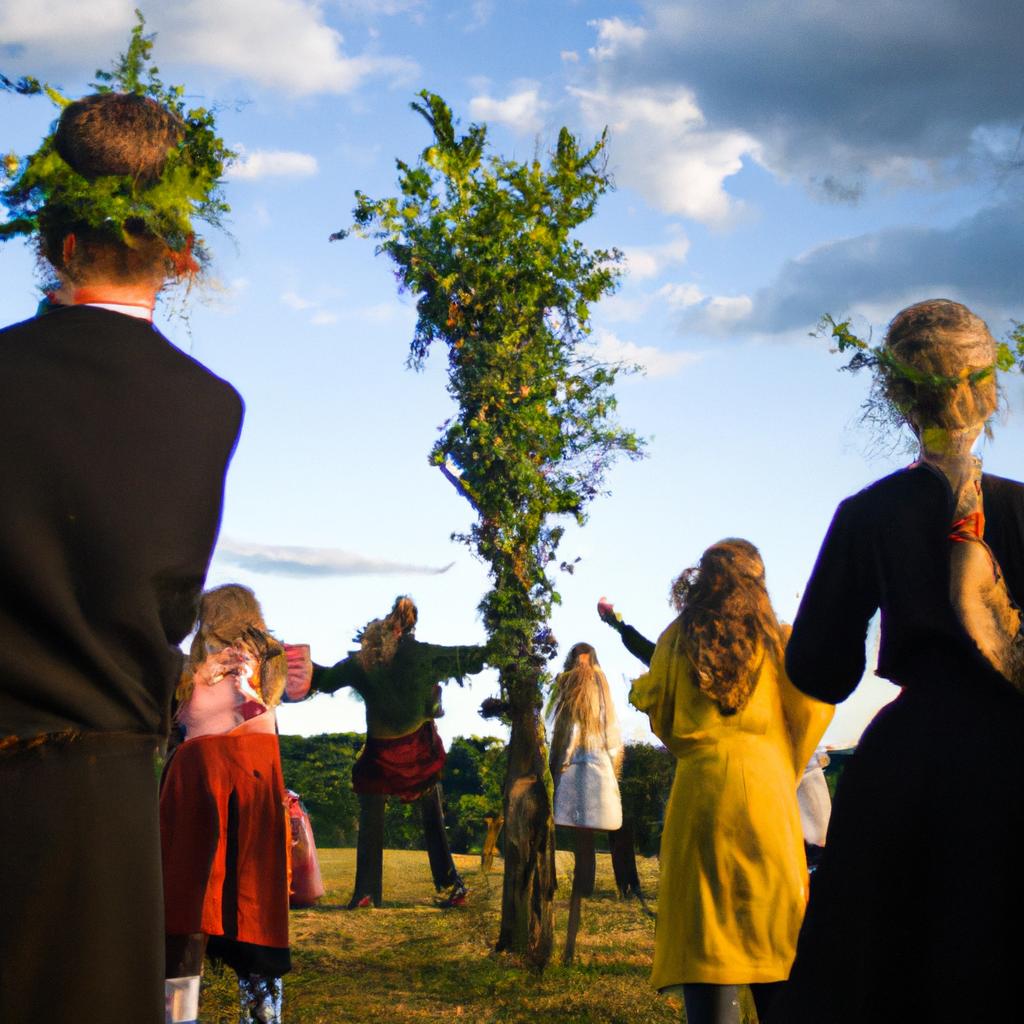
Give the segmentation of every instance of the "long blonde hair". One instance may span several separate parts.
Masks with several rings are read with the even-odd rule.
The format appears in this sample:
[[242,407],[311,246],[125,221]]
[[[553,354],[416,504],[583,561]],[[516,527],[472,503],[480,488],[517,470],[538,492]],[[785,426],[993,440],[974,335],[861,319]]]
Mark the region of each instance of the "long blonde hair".
[[553,716],[551,755],[552,766],[558,770],[572,740],[574,726],[578,726],[578,746],[587,749],[604,749],[606,734],[616,728],[616,715],[607,679],[599,664],[594,647],[587,643],[578,643],[570,650],[562,673],[557,677],[549,706]]
[[757,679],[756,652],[766,647],[780,663],[784,652],[783,635],[767,592],[764,565],[758,549],[747,540],[728,538],[713,545],[704,552],[698,564],[684,571],[672,584],[671,599],[679,614],[679,648],[693,661],[700,690],[717,704],[723,715],[733,714],[744,707],[752,695]]
[[186,667],[175,696],[181,702],[187,701],[193,692],[195,671],[208,656],[207,643],[213,641],[223,647],[242,647],[253,656],[258,667],[255,679],[267,707],[274,707],[280,702],[287,680],[287,662],[283,645],[269,633],[258,601],[252,589],[239,584],[226,584],[207,591],[202,595],[198,627],[192,642]]

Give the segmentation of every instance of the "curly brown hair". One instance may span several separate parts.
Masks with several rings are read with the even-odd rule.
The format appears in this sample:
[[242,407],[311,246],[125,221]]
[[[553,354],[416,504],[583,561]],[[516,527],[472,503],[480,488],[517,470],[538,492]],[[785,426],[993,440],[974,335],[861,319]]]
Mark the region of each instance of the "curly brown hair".
[[709,547],[702,555],[698,564],[685,570],[671,585],[671,601],[677,610],[680,624],[679,649],[693,662],[699,688],[726,715],[734,714],[745,706],[753,693],[757,678],[756,652],[765,647],[777,660],[782,661],[784,646],[782,632],[767,592],[764,565],[757,547],[744,539],[727,538]]

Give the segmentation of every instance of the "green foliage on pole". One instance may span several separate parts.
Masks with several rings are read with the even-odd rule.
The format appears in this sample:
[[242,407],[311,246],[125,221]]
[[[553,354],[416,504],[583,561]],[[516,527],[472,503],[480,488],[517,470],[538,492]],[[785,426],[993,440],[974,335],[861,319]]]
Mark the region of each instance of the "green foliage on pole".
[[443,344],[448,358],[448,389],[458,411],[442,428],[430,455],[478,513],[468,533],[458,536],[489,566],[492,586],[479,605],[489,637],[489,659],[499,670],[503,698],[488,709],[512,724],[505,792],[507,826],[505,896],[500,947],[525,951],[532,963],[542,966],[550,955],[554,861],[551,782],[541,710],[546,665],[557,649],[547,621],[559,597],[551,574],[566,521],[584,524],[589,503],[602,492],[606,471],[617,456],[638,457],[642,441],[617,423],[613,386],[621,367],[601,364],[588,342],[591,304],[615,290],[622,256],[616,249],[588,249],[575,235],[611,184],[604,165],[605,136],[584,150],[564,127],[547,161],[518,162],[487,153],[487,127],[473,123],[460,135],[449,107],[436,95],[423,90],[412,107],[429,124],[434,138],[415,163],[397,161],[399,195],[377,200],[357,191],[352,227],[331,237],[337,239],[352,233],[377,240],[377,251],[391,258],[401,287],[416,296],[417,320],[408,362],[420,368],[433,345]]
[[597,201],[611,186],[603,165],[604,135],[587,151],[563,128],[548,166],[486,156],[486,127],[474,124],[461,136],[442,98],[425,91],[412,106],[431,126],[435,139],[414,165],[398,160],[399,196],[375,200],[358,191],[352,232],[378,240],[378,251],[392,258],[402,287],[417,296],[417,320],[409,362],[419,368],[433,345],[443,343],[448,355],[448,389],[459,411],[444,427],[430,454],[435,465],[454,464],[461,473],[461,489],[480,517],[464,540],[491,567],[495,588],[481,604],[496,664],[519,668],[525,655],[539,673],[555,648],[544,626],[558,594],[549,574],[564,529],[556,520],[585,521],[587,504],[602,491],[605,472],[617,454],[639,455],[641,440],[617,425],[612,387],[620,367],[600,364],[587,344],[591,304],[615,289],[622,255],[616,250],[588,250],[572,233],[593,214]]

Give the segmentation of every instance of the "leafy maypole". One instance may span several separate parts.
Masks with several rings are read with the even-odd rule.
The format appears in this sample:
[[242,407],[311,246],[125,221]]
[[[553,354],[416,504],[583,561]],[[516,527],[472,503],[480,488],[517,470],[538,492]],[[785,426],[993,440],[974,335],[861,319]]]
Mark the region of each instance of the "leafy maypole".
[[459,410],[443,427],[430,455],[478,514],[468,534],[455,535],[489,566],[492,588],[479,605],[489,637],[490,660],[500,671],[501,700],[485,701],[484,714],[501,716],[511,727],[505,788],[506,854],[499,948],[525,953],[530,963],[543,967],[551,953],[555,880],[552,787],[541,707],[546,665],[557,649],[547,621],[558,595],[550,575],[566,520],[584,524],[588,503],[601,492],[606,470],[618,454],[639,455],[640,440],[617,425],[612,387],[618,368],[600,363],[588,343],[591,304],[616,288],[620,252],[588,249],[573,235],[611,185],[603,164],[604,136],[584,152],[564,127],[546,166],[538,159],[526,164],[486,154],[486,126],[473,124],[458,136],[451,111],[441,98],[424,90],[411,107],[430,124],[434,140],[414,165],[397,161],[399,196],[375,200],[357,191],[352,233],[378,240],[378,250],[393,260],[401,287],[416,295],[418,318],[408,361],[420,368],[434,343],[444,344],[448,355],[448,390]]

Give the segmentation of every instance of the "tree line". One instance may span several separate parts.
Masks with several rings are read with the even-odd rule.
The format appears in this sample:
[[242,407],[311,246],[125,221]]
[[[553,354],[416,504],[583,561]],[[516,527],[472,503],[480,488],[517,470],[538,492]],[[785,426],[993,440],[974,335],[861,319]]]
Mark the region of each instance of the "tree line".
[[[300,795],[309,811],[319,847],[355,846],[359,815],[358,800],[351,787],[351,770],[365,737],[359,733],[349,732],[306,737],[281,735],[280,742],[285,784]],[[458,737],[451,743],[442,779],[445,815],[451,847],[456,854],[479,851],[487,831],[486,818],[501,816],[507,747],[498,737]],[[664,812],[676,762],[665,748],[644,743],[627,743],[625,749],[620,785],[625,813],[632,814],[638,853],[647,856],[657,854]],[[385,846],[396,849],[421,849],[423,833],[414,805],[388,800],[385,825]]]
[[[355,847],[359,815],[358,800],[351,787],[351,770],[365,739],[362,733],[348,732],[307,737],[280,736],[285,784],[301,796],[310,814],[319,847]],[[442,779],[446,824],[453,853],[479,852],[487,831],[486,818],[501,815],[507,744],[495,737],[456,737],[450,747]],[[632,818],[637,853],[651,857],[658,852],[664,812],[676,763],[664,746],[637,742],[625,744],[620,784],[624,813]],[[394,849],[422,849],[423,833],[414,805],[391,799],[386,806],[385,846]],[[826,775],[832,792],[852,749],[833,751]],[[559,847],[571,848],[566,836],[559,836]],[[606,838],[599,833],[598,848],[605,848]]]

